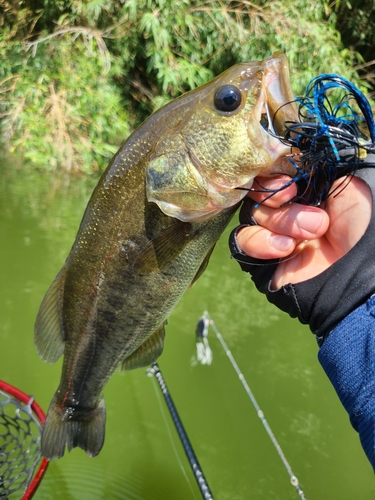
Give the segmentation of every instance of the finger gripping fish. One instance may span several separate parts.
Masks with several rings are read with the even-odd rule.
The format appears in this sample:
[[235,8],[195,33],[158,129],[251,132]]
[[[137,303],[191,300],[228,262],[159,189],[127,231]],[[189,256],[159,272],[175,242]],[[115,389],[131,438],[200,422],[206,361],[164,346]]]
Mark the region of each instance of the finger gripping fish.
[[[285,54],[278,53],[268,59],[234,66],[207,84],[173,101],[147,119],[122,146],[102,176],[89,201],[76,238],[67,260],[43,300],[36,320],[35,341],[39,354],[45,361],[53,363],[64,353],[61,381],[50,405],[42,437],[42,454],[49,459],[62,457],[66,448],[80,447],[92,456],[98,454],[104,442],[105,425],[104,386],[117,367],[128,370],[149,365],[162,353],[166,319],[184,292],[204,270],[214,246],[228,223],[246,192],[235,188],[249,188],[255,175],[285,172],[293,168],[282,159],[291,150],[269,134],[260,122],[266,112],[271,122],[281,105],[293,100]],[[274,128],[283,128],[283,122],[297,116],[292,104],[278,112]]]

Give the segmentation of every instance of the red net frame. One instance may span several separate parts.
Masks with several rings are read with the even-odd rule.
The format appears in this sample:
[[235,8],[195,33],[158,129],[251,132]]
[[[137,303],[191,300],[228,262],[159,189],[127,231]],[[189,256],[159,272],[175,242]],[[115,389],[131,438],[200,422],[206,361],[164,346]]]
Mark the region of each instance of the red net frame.
[[[45,419],[45,415],[42,409],[34,400],[34,398],[26,394],[20,390],[5,382],[0,379],[0,390],[15,401],[23,403],[27,407],[31,409],[33,416],[33,420],[39,422],[40,426],[43,426]],[[47,459],[43,458],[36,473],[33,476],[31,481],[27,486],[21,498],[23,500],[30,500],[34,495],[47,469],[49,461]]]

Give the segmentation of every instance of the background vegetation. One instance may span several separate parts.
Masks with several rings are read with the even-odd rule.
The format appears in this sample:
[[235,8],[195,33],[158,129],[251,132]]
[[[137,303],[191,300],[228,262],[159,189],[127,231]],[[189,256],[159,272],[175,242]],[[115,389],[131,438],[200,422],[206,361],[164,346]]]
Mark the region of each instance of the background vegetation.
[[330,2],[323,0],[252,0],[25,0],[18,2],[0,0],[0,109],[2,138],[7,148],[43,169],[89,173],[104,168],[113,154],[131,131],[152,112],[170,99],[203,83],[236,62],[265,58],[278,49],[285,51],[289,58],[295,94],[303,94],[306,85],[312,77],[324,72],[337,72],[370,91],[374,83],[370,69],[375,8],[372,0],[358,0],[354,8],[348,1]]

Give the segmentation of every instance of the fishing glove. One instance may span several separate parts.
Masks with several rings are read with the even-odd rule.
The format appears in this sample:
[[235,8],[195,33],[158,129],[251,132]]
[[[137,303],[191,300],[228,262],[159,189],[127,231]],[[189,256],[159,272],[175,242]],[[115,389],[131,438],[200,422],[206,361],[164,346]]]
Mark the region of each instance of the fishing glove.
[[[231,234],[229,243],[232,256],[238,261],[243,271],[249,272],[258,290],[266,295],[268,300],[282,310],[288,313],[292,317],[298,317],[301,323],[308,324],[315,335],[320,346],[333,328],[352,311],[365,302],[375,291],[375,261],[373,257],[375,249],[375,217],[372,217],[366,232],[356,245],[346,254],[327,269],[315,277],[296,284],[287,284],[276,290],[271,290],[271,281],[279,260],[265,260],[255,259],[246,255],[237,245],[236,234],[244,226],[257,224],[251,214],[252,199],[247,198],[242,207],[240,214],[241,225],[234,229]],[[359,169],[355,175],[365,181],[371,188],[373,208],[375,204],[375,167]],[[374,155],[370,155],[369,162],[375,160]]]

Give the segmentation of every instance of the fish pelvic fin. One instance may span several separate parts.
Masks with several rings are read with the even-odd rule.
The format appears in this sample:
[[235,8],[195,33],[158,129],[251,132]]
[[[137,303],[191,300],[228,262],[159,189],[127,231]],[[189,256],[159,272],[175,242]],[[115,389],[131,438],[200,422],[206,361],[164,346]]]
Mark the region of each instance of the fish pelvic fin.
[[64,353],[65,341],[62,322],[61,310],[62,294],[65,278],[64,268],[57,276],[51,285],[42,301],[37,317],[35,325],[35,331],[34,340],[39,356],[45,361],[52,364]]
[[138,368],[145,367],[155,362],[162,353],[164,347],[165,329],[165,323],[164,323],[156,330],[128,357],[121,363],[121,370],[132,370]]
[[50,405],[43,430],[41,444],[41,451],[43,456],[49,460],[61,458],[64,454],[66,446],[69,452],[75,447],[79,447],[85,451],[91,457],[96,456],[100,451],[103,445],[105,436],[105,428],[106,412],[103,398],[97,407],[92,411],[79,419],[75,419],[63,416],[68,413],[68,408],[64,409],[63,414],[54,397]]
[[216,243],[211,247],[211,248],[204,259],[190,285],[190,287],[200,278],[205,271],[207,267],[211,256],[215,247]]

